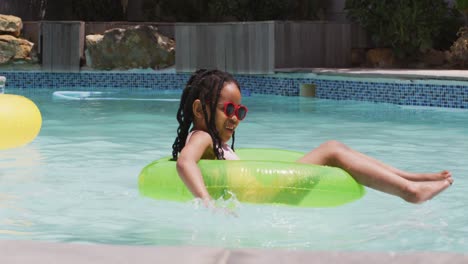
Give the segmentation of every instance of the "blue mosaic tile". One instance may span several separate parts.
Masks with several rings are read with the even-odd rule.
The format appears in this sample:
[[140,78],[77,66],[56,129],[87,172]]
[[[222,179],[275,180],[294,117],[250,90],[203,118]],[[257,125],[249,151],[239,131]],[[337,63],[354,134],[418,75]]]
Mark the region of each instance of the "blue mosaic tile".
[[[459,84],[449,85],[433,83],[415,83],[397,82],[389,80],[389,82],[377,81],[336,80],[319,77],[310,78],[298,77],[283,77],[260,75],[235,75],[235,76],[243,90],[247,90],[249,94],[267,94],[287,96],[298,96],[301,84],[316,84],[316,98],[339,100],[352,100],[399,104],[404,105],[429,106],[459,108],[468,108],[468,85]],[[0,71],[0,75],[7,77],[6,88],[45,89],[61,90],[80,89],[104,89],[108,88],[127,89],[135,89],[182,90],[191,75],[187,73],[165,73],[157,74],[126,72],[92,72],[70,73],[24,72]]]

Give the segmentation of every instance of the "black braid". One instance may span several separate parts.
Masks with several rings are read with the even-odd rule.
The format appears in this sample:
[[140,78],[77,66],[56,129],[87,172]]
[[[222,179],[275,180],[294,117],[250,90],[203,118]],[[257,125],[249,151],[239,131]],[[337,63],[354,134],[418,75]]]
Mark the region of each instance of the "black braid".
[[[201,101],[203,113],[205,118],[206,126],[213,142],[213,150],[216,158],[221,160],[224,159],[224,153],[222,149],[221,142],[216,126],[216,107],[218,103],[222,88],[226,82],[233,82],[240,88],[238,83],[230,74],[217,70],[212,70],[210,71],[203,69],[197,71],[191,76],[186,85],[182,94],[180,104],[177,113],[177,120],[179,124],[177,131],[177,136],[172,147],[173,148],[172,155],[175,161],[184,146],[191,126],[192,126],[194,116],[192,106],[194,101],[198,99]],[[210,114],[211,118],[209,120],[208,117],[206,103],[209,103],[211,112]],[[234,151],[234,133],[232,139],[232,145],[231,147]]]
[[[215,118],[211,118],[207,127],[209,128],[209,132],[212,138],[213,142],[213,149],[214,153],[217,158],[217,159],[222,160],[224,159],[224,152],[222,148],[221,141],[219,134],[216,128],[216,125]],[[221,91],[224,86],[224,84],[225,78],[222,78],[218,83],[216,90],[215,100],[213,100],[211,107],[211,116],[215,116],[216,112],[217,104],[218,103]],[[209,119],[204,119],[207,120]]]
[[231,148],[234,152],[235,151],[234,147],[235,137],[235,131],[234,131],[231,138],[232,139]]
[[[172,147],[174,148],[172,153],[173,159],[177,159],[178,154],[182,149],[185,145],[185,142],[189,132],[190,127],[193,121],[193,111],[191,105],[193,103],[194,89],[192,89],[192,85],[207,71],[202,69],[195,72],[190,78],[186,85],[182,94],[179,107],[176,118],[179,124],[177,131],[177,136]],[[187,103],[187,99],[192,102],[189,104]]]

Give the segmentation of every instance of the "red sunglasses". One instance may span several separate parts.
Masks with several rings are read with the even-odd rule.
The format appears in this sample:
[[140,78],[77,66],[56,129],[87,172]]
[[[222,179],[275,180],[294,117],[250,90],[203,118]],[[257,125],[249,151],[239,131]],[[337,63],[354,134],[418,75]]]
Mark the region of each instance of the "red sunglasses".
[[235,115],[236,116],[238,120],[242,120],[246,117],[248,110],[246,106],[242,105],[241,104],[237,105],[232,102],[225,102],[224,105],[224,112],[227,117],[230,118]]

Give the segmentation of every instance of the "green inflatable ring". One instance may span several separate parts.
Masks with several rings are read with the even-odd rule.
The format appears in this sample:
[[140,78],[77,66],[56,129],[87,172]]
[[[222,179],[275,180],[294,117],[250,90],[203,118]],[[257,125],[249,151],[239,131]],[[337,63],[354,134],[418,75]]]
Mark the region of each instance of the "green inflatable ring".
[[[328,207],[335,206],[350,202],[360,198],[364,195],[365,189],[343,170],[338,168],[297,163],[295,161],[304,155],[303,153],[291,151],[272,149],[240,149],[235,152],[242,160],[200,160],[198,165],[202,172],[205,184],[211,196],[216,199],[223,196],[229,191],[235,194],[236,198],[242,202],[266,204],[280,204],[307,207]],[[139,190],[142,195],[161,200],[186,201],[194,199],[193,195],[186,187],[178,175],[175,162],[166,157],[153,162],[145,167],[139,175]]]

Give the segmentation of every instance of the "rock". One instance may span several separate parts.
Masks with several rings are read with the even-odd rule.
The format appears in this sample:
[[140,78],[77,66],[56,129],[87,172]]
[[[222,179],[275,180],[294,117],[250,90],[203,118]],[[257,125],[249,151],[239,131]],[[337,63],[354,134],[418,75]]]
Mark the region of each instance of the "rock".
[[86,36],[86,62],[88,67],[107,70],[116,69],[147,68],[164,68],[174,65],[175,61],[175,42],[167,37],[160,34],[156,28],[152,26],[144,25],[126,29],[115,28],[104,32],[104,35],[90,35]]
[[367,52],[366,56],[367,64],[372,67],[383,68],[388,68],[393,67],[395,62],[395,58],[392,50],[387,48],[374,48],[376,49],[371,49]]
[[33,50],[34,44],[25,39],[19,38],[23,26],[21,18],[14,16],[8,15],[4,15],[0,14],[0,64],[19,63],[27,63],[36,62],[37,58]]
[[18,38],[11,35],[0,35],[0,64],[3,64],[11,62],[20,61],[30,61],[32,60],[31,56],[34,43],[28,41],[24,39]]
[[366,58],[366,54],[365,49],[361,48],[353,48],[351,51],[351,65],[357,67],[363,66],[365,64]]
[[4,15],[0,14],[0,34],[8,34],[12,35],[16,37],[19,37],[22,29],[22,22],[21,18],[14,16],[8,15]]
[[428,66],[441,66],[445,64],[447,60],[446,52],[437,50],[431,49],[430,48],[427,52],[422,55],[422,59],[421,59],[424,64]]
[[448,52],[446,52],[447,59],[451,66],[454,67],[460,67],[465,68],[468,64],[468,27],[462,27],[457,34],[459,37],[453,44]]

